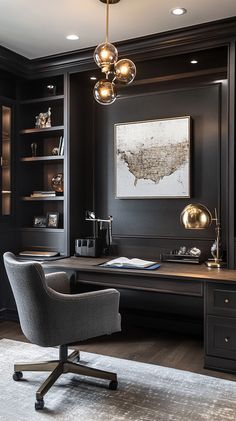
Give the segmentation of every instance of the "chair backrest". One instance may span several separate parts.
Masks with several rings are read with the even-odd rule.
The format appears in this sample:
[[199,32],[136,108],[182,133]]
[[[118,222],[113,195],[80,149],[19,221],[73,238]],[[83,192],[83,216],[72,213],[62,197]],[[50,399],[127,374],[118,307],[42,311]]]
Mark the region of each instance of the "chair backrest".
[[13,293],[15,299],[20,321],[21,327],[24,334],[31,342],[43,346],[47,346],[48,338],[50,334],[49,330],[48,316],[47,312],[49,299],[47,289],[44,272],[41,264],[37,262],[19,261],[12,252],[6,252],[3,256],[4,264]]

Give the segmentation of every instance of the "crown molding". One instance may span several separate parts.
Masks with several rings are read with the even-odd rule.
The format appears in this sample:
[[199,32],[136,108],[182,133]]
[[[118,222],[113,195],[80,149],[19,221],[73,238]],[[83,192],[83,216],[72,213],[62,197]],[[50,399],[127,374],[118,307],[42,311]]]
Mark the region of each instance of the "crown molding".
[[14,52],[2,46],[0,46],[0,69],[14,74],[15,75],[25,77],[29,74],[29,70],[30,60],[26,58],[21,55]]
[[[146,36],[114,43],[118,49],[120,57],[127,55],[137,61],[166,56],[172,54],[177,54],[202,49],[212,48],[210,47],[224,45],[230,42],[230,40],[236,38],[236,16],[234,17],[225,19],[197,25]],[[84,71],[96,68],[93,58],[93,54],[95,47],[64,53],[37,59],[31,60],[31,69],[35,72],[41,72],[60,71],[70,69],[73,71]]]
[[[140,61],[188,52],[220,46],[229,44],[231,40],[236,40],[236,16],[229,18],[169,31],[128,40],[115,43],[119,51],[119,57],[127,55],[136,61]],[[18,75],[31,78],[42,73],[54,74],[64,72],[62,71],[79,72],[93,69],[97,69],[93,59],[94,47],[73,51],[30,60],[4,47],[0,47],[0,67],[5,70],[9,71]]]

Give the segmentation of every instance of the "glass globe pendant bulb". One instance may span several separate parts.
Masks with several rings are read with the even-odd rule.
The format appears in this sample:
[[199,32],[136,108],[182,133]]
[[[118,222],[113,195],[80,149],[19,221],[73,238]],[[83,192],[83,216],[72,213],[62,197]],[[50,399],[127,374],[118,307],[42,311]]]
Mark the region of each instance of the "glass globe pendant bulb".
[[104,42],[104,43],[98,45],[95,50],[94,53],[94,60],[97,65],[101,68],[105,68],[104,72],[105,71],[109,70],[110,67],[115,64],[118,58],[118,52],[115,46],[112,44],[108,42]]
[[109,81],[105,79],[104,79],[97,82],[94,87],[94,97],[97,102],[102,105],[108,105],[113,103],[116,99],[116,91],[114,83]]
[[135,65],[131,60],[127,59],[122,59],[117,62],[116,62],[114,66],[115,70],[115,77],[119,82],[123,83],[127,83],[127,84],[131,83],[134,79],[136,75],[136,67]]

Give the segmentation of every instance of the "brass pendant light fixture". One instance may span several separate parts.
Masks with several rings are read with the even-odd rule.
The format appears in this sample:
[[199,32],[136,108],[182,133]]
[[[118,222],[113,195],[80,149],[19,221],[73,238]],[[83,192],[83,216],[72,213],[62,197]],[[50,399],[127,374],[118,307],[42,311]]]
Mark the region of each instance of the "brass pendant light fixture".
[[118,52],[115,46],[108,41],[109,21],[109,4],[114,4],[119,2],[121,0],[100,0],[101,2],[106,3],[106,38],[105,42],[97,46],[94,52],[94,60],[97,65],[101,68],[102,73],[104,73],[104,78],[100,80],[95,84],[94,89],[94,97],[97,102],[102,105],[108,105],[113,103],[116,99],[117,94],[116,89],[116,82],[127,84],[131,83],[135,77],[136,73],[136,69],[135,65],[131,60],[127,59],[122,59],[118,61]]

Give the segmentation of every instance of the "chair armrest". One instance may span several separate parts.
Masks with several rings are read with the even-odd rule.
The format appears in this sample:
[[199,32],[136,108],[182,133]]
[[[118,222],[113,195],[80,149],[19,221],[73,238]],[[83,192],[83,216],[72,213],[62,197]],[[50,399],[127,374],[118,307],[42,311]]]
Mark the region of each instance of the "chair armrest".
[[48,293],[50,297],[49,304],[50,318],[52,321],[57,338],[57,340],[61,333],[61,343],[69,343],[76,342],[90,338],[107,334],[110,334],[121,330],[120,324],[121,320],[119,312],[119,303],[120,293],[114,289],[107,289],[103,290],[70,295],[59,293],[52,289],[48,289]]
[[46,283],[48,287],[60,293],[69,294],[70,294],[70,281],[66,273],[64,272],[55,272],[53,273],[45,274]]

